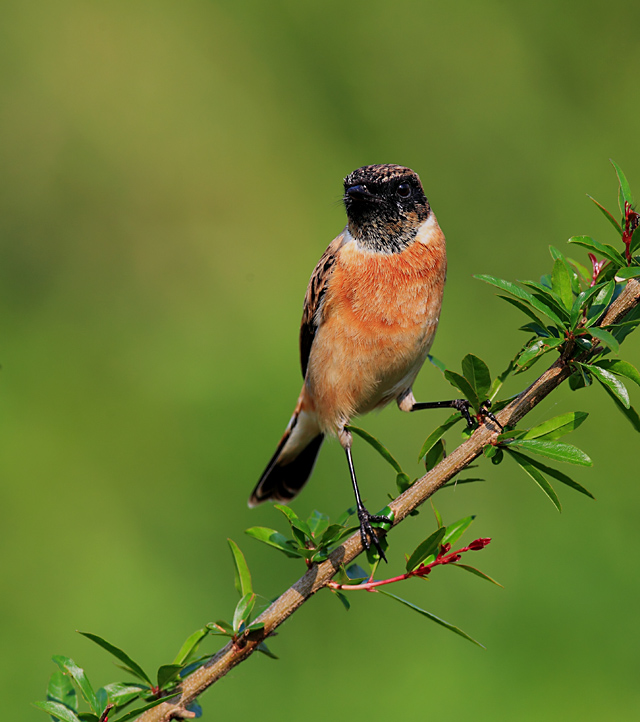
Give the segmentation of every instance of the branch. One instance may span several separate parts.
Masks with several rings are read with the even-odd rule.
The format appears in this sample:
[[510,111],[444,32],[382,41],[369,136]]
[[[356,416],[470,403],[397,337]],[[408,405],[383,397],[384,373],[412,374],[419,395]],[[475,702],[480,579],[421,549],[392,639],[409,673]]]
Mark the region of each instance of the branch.
[[[183,680],[180,694],[147,711],[139,718],[139,722],[164,722],[185,717],[185,707],[215,682],[252,654],[256,648],[309,598],[328,584],[341,567],[349,563],[363,551],[359,532],[355,533],[324,562],[314,566],[254,621],[264,623],[264,628],[250,633],[239,643],[230,642],[212,657],[210,661]],[[480,455],[484,447],[497,437],[499,430],[492,424],[485,423],[439,464],[388,505],[395,515],[394,526],[398,524],[446,483],[457,475]],[[502,426],[513,426],[570,376],[573,370],[564,353],[556,362],[496,416]],[[622,293],[612,305],[599,325],[604,326],[620,322],[640,301],[640,282],[632,278]],[[595,349],[581,356],[582,362],[595,354]]]

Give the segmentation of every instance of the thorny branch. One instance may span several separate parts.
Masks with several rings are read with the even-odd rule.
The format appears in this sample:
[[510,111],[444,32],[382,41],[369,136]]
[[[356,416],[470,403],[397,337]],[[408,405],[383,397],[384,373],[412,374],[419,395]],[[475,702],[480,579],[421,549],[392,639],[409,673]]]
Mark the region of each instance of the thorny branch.
[[[264,611],[256,621],[264,623],[264,628],[250,633],[243,639],[241,644],[230,642],[205,664],[183,680],[180,694],[149,710],[138,718],[138,722],[167,722],[172,719],[181,719],[191,714],[184,708],[210,686],[253,653],[256,647],[313,595],[327,585],[343,564],[348,564],[363,551],[359,532],[355,533],[324,562],[313,567]],[[487,422],[476,430],[472,436],[392,502],[388,505],[395,514],[394,527],[446,483],[451,480],[478,457],[485,446],[495,440],[499,431],[492,422]],[[554,364],[506,407],[496,415],[501,426],[513,426],[570,376],[573,370],[564,353]],[[640,282],[632,278],[622,293],[612,305],[599,325],[604,326],[620,322],[640,301]],[[586,354],[585,358],[593,355],[593,351]]]

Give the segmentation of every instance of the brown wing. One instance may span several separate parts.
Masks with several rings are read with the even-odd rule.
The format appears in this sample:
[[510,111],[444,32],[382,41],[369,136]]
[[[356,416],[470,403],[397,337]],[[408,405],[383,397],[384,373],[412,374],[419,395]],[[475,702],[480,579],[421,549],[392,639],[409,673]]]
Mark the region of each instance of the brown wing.
[[300,332],[300,356],[303,378],[305,377],[312,346],[317,330],[322,322],[324,299],[330,278],[334,270],[337,252],[344,242],[344,232],[334,239],[325,251],[313,272],[306,292]]

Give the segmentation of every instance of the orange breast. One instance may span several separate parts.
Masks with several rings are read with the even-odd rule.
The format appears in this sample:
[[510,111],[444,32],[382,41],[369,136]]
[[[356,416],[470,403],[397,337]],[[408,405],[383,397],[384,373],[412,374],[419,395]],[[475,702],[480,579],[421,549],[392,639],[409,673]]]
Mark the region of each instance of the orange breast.
[[401,253],[391,254],[374,253],[360,249],[353,240],[340,249],[325,300],[322,323],[313,344],[307,379],[307,386],[323,428],[330,431],[348,421],[351,417],[387,403],[411,385],[430,348],[439,318],[446,271],[446,255],[444,237],[436,222],[432,222],[428,234],[423,234]]

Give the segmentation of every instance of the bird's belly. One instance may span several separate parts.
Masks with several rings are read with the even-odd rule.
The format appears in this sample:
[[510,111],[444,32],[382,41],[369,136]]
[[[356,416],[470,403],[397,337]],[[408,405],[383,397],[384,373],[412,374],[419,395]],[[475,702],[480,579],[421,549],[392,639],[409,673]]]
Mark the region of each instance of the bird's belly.
[[368,265],[357,259],[345,275],[345,283],[341,285],[340,268],[331,297],[326,302],[324,321],[313,343],[306,380],[322,429],[328,432],[337,430],[352,417],[383,406],[411,387],[430,349],[439,320],[446,261],[418,247],[416,257],[402,259],[406,252],[394,256],[364,258]]
[[326,335],[332,338],[324,344],[321,337],[314,342],[314,353],[310,363],[307,381],[321,425],[328,432],[346,423],[352,417],[386,405],[411,386],[426,357],[435,333],[435,324],[430,332],[410,330],[392,332],[388,328],[384,334],[353,334],[351,328],[346,328],[340,323],[326,329]]

